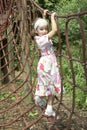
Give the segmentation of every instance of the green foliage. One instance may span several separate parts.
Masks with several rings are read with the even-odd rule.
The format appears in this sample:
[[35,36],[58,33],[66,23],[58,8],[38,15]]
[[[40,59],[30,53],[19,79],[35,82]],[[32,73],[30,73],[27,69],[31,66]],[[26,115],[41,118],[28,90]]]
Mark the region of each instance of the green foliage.
[[56,1],[52,0],[42,0],[44,1],[40,0],[35,0],[35,2],[39,4],[42,8],[47,9],[50,11],[54,11],[55,3],[57,3],[58,5],[59,0],[54,0]]
[[[87,109],[87,92],[85,92],[79,88],[76,88],[76,93],[75,91],[76,95],[75,93],[76,97],[75,99],[76,103],[76,106],[80,108]],[[79,64],[75,62],[74,66],[75,64],[74,68],[76,72],[75,75],[75,80],[77,85],[80,86],[85,89],[86,87],[85,78],[84,78],[82,69],[83,69],[82,65]],[[66,77],[71,83],[72,81],[71,74],[71,70],[67,67],[69,67],[66,60],[66,63],[65,60],[63,61],[64,77]],[[73,86],[71,85],[66,81],[64,81],[64,87],[66,88],[66,92],[69,94],[72,94]]]
[[35,112],[30,112],[29,115],[29,117],[33,119],[37,117],[38,117],[39,114],[38,111],[33,111]]
[[82,91],[83,90],[77,89],[76,92],[76,105],[79,109],[80,108],[87,110],[87,93]]
[[[85,78],[84,69],[83,65],[79,62],[73,61],[74,75],[75,80],[75,84],[78,86],[80,86],[80,88],[78,87],[75,88],[75,96],[76,96],[75,100],[76,102],[76,106],[80,108],[87,109],[87,92],[86,92],[82,90],[87,88],[86,86],[86,82]],[[64,58],[62,58],[63,70],[63,74],[66,79],[68,79],[68,81],[73,82],[71,70],[70,63],[70,61]],[[82,59],[81,54],[81,45],[80,43],[76,45],[76,44],[74,45],[73,43],[71,46],[72,57],[74,58],[79,57],[77,58]],[[69,94],[72,94],[73,88],[73,86],[65,80],[64,81],[64,87],[66,88],[66,92]],[[67,49],[66,51],[64,47],[63,53],[66,54],[67,54]]]
[[[6,98],[6,96],[7,98],[9,94],[10,96],[11,92],[0,92],[0,100],[2,100]],[[15,96],[12,95],[9,97],[10,99],[15,101],[16,100]]]
[[4,99],[6,97],[6,93],[4,92],[0,92],[0,100]]
[[77,12],[75,13],[83,11],[87,9],[87,5],[86,7],[87,3],[87,0],[81,1],[83,0],[77,0],[79,1],[75,0],[42,0],[44,1],[40,0],[35,0],[35,2],[39,4],[42,8],[46,8],[50,11],[55,11],[59,13],[57,14],[68,14],[73,13]]

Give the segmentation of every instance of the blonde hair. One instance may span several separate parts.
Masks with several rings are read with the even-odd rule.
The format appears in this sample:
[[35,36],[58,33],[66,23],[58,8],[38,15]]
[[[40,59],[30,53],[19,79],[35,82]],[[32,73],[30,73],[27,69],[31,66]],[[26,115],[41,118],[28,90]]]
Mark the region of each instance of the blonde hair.
[[35,31],[39,25],[46,25],[47,27],[48,23],[47,20],[42,18],[38,18],[35,23],[34,26]]

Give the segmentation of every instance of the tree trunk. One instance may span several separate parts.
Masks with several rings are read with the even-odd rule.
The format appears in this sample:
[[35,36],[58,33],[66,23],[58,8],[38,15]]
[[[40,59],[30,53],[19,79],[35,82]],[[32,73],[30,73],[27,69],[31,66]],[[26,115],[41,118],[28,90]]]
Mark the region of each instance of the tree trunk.
[[[22,0],[22,5],[23,5],[21,9],[21,19],[22,17],[21,26],[22,41],[22,61],[24,65],[25,63],[26,62],[26,64],[24,68],[25,73],[23,75],[23,79],[26,80],[26,76],[28,76],[29,76],[27,81],[24,85],[25,91],[25,93],[29,91],[29,87],[28,83],[29,81],[31,85],[31,80],[30,82],[31,78],[30,69],[31,68],[30,64],[28,60],[29,54],[28,55],[29,51],[28,52],[29,48],[29,43],[27,33],[27,17],[26,13],[27,5],[27,0]],[[29,96],[28,101],[29,103],[29,101],[32,102],[32,92]],[[27,63],[26,61],[27,60]],[[26,75],[25,74],[26,72]]]

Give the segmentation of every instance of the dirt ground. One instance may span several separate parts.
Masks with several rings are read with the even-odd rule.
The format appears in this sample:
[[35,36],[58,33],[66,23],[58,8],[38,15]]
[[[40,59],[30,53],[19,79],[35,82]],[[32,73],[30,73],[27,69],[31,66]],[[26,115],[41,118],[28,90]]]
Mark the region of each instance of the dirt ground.
[[[16,99],[14,97],[14,95],[13,95],[6,100],[6,98],[1,102],[0,107],[0,124],[6,124],[4,125],[6,126],[2,126],[0,125],[0,130],[25,130],[25,128],[26,128],[25,122],[27,121],[27,123],[32,124],[30,123],[34,124],[32,125],[26,129],[27,130],[87,130],[87,110],[85,110],[79,109],[75,107],[74,112],[73,114],[72,111],[72,96],[70,99],[70,96],[66,94],[65,95],[62,100],[62,102],[68,109],[68,110],[62,105],[61,104],[58,108],[59,104],[58,100],[55,99],[54,102],[54,107],[53,105],[55,112],[56,110],[57,116],[56,121],[52,120],[51,118],[49,119],[43,116],[44,110],[37,106],[33,107],[33,109],[32,109],[21,116],[21,113],[27,111],[30,107],[34,105],[34,101],[32,99],[29,103],[30,95],[24,99],[18,104]],[[16,101],[16,105],[10,109],[6,109],[10,106],[15,103]],[[25,96],[23,95],[22,94],[22,90],[19,94],[21,93],[21,98]],[[16,120],[15,119],[19,116],[21,117]],[[70,111],[69,109],[70,107]],[[24,89],[23,90],[24,92]],[[18,92],[17,93],[18,95]],[[53,121],[55,122],[52,122]],[[6,125],[7,124],[9,125]]]
[[[43,113],[43,109],[42,111],[38,106],[36,107],[30,112],[26,114],[24,115],[26,116],[21,117],[14,123],[8,126],[2,127],[4,126],[0,127],[0,130],[24,130],[25,126],[26,127],[24,123],[24,120],[27,120],[27,122],[32,122],[36,120],[37,118],[37,123],[34,123],[33,126],[31,126],[25,130],[67,130],[67,126],[71,123],[70,128],[68,126],[68,130],[87,130],[87,111],[83,111],[78,109],[74,111],[77,113],[71,117],[69,116],[72,115],[63,107],[62,106],[57,115],[57,118],[55,122],[54,123],[50,122],[53,120],[49,119],[48,119],[44,117],[39,120],[38,119],[38,117]],[[18,116],[18,112],[15,107],[15,110],[9,111],[7,113],[2,115],[3,116],[3,120],[0,114],[0,122],[6,122],[17,117]],[[24,105],[24,102],[23,102],[20,104],[22,108],[27,109],[30,105],[31,104]],[[79,114],[81,118],[80,119],[77,115]],[[56,108],[57,107],[55,103],[54,108]],[[69,104],[67,104],[68,106],[69,108]],[[71,119],[71,120],[70,122],[70,117]],[[14,115],[13,113],[14,111]],[[10,103],[11,105],[11,102]]]

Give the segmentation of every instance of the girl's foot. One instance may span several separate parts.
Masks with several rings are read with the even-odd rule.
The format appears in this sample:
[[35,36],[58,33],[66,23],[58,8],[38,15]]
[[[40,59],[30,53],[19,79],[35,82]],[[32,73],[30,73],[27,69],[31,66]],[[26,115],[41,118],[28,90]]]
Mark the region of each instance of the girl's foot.
[[53,111],[48,111],[46,110],[45,112],[45,116],[49,117],[53,116],[51,117],[55,117],[56,115],[56,113],[52,110]]
[[46,109],[46,104],[47,106],[46,102],[39,97],[36,97],[35,100],[35,104],[44,109],[45,107]]

